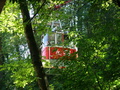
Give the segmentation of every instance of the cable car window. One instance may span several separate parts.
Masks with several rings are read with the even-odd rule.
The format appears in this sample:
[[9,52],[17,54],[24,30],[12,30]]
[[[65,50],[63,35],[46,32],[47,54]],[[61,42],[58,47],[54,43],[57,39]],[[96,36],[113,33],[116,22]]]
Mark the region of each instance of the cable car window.
[[60,33],[56,33],[57,38],[56,36],[57,39],[57,43],[58,45],[62,44],[62,34]]
[[47,45],[54,45],[55,43],[55,34],[51,34],[49,37],[49,44]]
[[43,41],[43,47],[48,45],[48,34],[45,34],[47,35],[43,36],[42,43]]
[[68,35],[64,35],[64,40],[68,40],[69,39]]

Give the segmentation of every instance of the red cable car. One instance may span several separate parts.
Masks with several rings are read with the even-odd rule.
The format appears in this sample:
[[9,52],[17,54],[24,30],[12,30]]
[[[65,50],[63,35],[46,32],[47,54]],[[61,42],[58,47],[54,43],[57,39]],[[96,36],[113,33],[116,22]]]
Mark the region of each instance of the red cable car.
[[60,20],[57,22],[55,22],[55,21],[51,23],[48,24],[51,25],[52,31],[51,33],[46,34],[43,38],[42,43],[43,41],[42,50],[42,55],[44,58],[42,59],[48,59],[46,60],[55,59],[59,59],[64,56],[68,57],[66,56],[68,56],[69,59],[71,55],[71,54],[76,52],[75,46],[74,48],[73,49],[74,44],[73,46],[70,42],[69,45],[70,46],[64,46],[64,44],[67,40],[68,42],[69,37],[68,39],[67,30],[66,32],[62,32],[64,31],[58,29],[62,29],[62,26]]
[[[43,42],[42,47],[42,56],[44,60],[46,60],[50,61],[50,64],[52,64],[56,62],[56,60],[61,59],[68,60],[72,58],[70,57],[72,57],[76,58],[76,54],[72,54],[76,52],[75,46],[74,48],[72,47],[75,45],[70,45],[72,46],[71,48],[69,44],[69,46],[64,46],[64,43],[68,40],[68,36],[66,32],[65,34],[62,30],[59,31],[55,29],[58,29],[58,27],[62,29],[61,23],[60,21],[56,22],[54,21],[50,23],[47,24],[51,26],[52,30],[52,32],[47,34],[43,37],[42,44]],[[69,1],[65,1],[63,4],[57,5],[55,5],[54,9],[57,10],[55,9],[59,9],[63,6],[67,4],[73,0],[67,0]],[[62,65],[62,69],[64,66],[65,65]]]
[[[53,67],[56,66],[56,63],[57,65],[61,70],[64,66],[65,69],[66,66],[64,64],[64,59],[65,60],[69,60],[68,61],[72,59],[72,60],[76,58],[76,50],[75,48],[71,48],[69,47],[63,46],[64,42],[68,39],[67,35],[63,33],[54,32],[51,34],[46,34],[43,39],[42,55],[42,56],[45,61],[45,63],[43,63],[44,68],[46,66],[46,62],[50,63],[50,67],[48,68],[53,68],[51,67],[55,68]],[[59,60],[63,60],[63,61],[60,62],[63,62],[63,63],[59,63],[59,66],[58,64]]]
[[[64,33],[66,32],[55,30],[58,29],[57,27],[54,27],[58,24],[54,24],[53,26],[52,24],[52,30],[54,30],[50,33],[48,33],[43,37],[42,41],[43,45],[42,46],[42,56],[45,61],[50,63],[50,68],[56,66],[56,62],[57,64],[57,65],[61,70],[64,66],[65,69],[66,66],[64,64],[64,60],[69,60],[67,61],[71,60],[76,59],[76,50],[75,46],[71,43],[68,43],[70,44],[66,46],[63,44],[69,40],[67,33]],[[63,60],[63,62],[58,65],[59,60]],[[43,65],[44,67],[46,63],[43,63]],[[61,27],[61,25],[59,25],[59,27],[60,29]]]
[[53,59],[60,59],[58,58],[62,57],[66,55],[69,55],[77,51],[76,50],[75,48],[71,48],[69,47],[63,46],[64,43],[68,38],[66,34],[58,32],[54,32],[51,34],[46,34],[43,39],[43,42],[42,55],[44,58],[45,59],[50,59],[48,60]]

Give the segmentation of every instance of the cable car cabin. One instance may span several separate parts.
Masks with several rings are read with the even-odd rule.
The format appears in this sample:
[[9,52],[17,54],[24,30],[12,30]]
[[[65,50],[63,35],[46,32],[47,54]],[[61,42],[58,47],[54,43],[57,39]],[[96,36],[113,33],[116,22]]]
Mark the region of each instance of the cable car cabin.
[[69,58],[73,57],[74,54],[72,54],[76,52],[76,49],[74,48],[70,48],[70,44],[69,46],[63,46],[64,44],[68,39],[68,38],[67,34],[66,34],[62,32],[52,32],[52,34],[46,34],[43,38],[42,43],[43,41],[42,49],[42,53],[43,59],[48,60],[57,59],[61,59],[59,58],[66,57],[63,59],[71,59]]

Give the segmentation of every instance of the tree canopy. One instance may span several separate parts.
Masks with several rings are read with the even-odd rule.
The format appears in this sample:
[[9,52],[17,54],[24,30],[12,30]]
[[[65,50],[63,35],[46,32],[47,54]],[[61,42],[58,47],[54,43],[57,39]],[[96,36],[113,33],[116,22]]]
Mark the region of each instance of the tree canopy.
[[[0,3],[0,89],[3,90],[11,89],[22,90],[50,90],[94,90],[120,90],[120,67],[119,69],[120,63],[120,36],[119,38],[120,30],[120,0],[100,0],[102,1],[94,0],[1,0]],[[68,32],[68,40],[64,44],[65,47],[73,45],[77,48],[73,58],[72,56],[68,59],[63,57],[58,59],[55,64],[54,69],[49,68],[51,73],[47,77],[45,69],[42,64],[45,60],[42,60],[41,50],[42,40],[42,36],[48,33],[52,33],[51,27],[47,23],[58,20],[62,21],[61,22],[63,32]],[[65,68],[58,68],[58,64],[64,63]]]

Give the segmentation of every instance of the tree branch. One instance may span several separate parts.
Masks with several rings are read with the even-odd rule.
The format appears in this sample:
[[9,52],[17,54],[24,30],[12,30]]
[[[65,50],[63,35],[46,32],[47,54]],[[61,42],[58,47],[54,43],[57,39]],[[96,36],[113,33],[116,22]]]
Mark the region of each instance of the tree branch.
[[47,0],[44,0],[44,1],[40,7],[38,7],[36,12],[30,20],[29,22],[38,14],[41,8],[45,5],[46,1]]
[[6,2],[6,0],[0,0],[0,13],[1,13],[4,6]]

